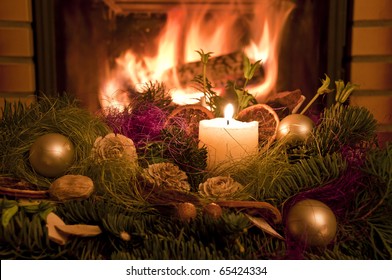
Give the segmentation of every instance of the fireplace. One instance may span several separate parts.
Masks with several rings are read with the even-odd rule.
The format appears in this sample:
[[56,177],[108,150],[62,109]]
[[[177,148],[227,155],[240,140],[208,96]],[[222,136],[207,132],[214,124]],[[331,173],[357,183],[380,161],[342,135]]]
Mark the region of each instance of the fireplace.
[[[187,65],[192,65],[193,61],[185,61],[183,53],[200,49],[217,54],[217,59],[235,56],[235,63],[240,64],[239,52],[243,50],[241,43],[248,44],[250,35],[246,25],[255,23],[261,26],[254,31],[259,34],[270,32],[264,48],[273,47],[276,72],[274,77],[269,77],[272,68],[263,64],[265,57],[254,57],[254,60],[262,60],[262,79],[273,79],[266,95],[278,92],[300,89],[307,99],[312,97],[320,84],[320,80],[327,73],[332,80],[345,77],[348,68],[345,62],[348,17],[347,8],[349,1],[273,0],[252,0],[234,1],[228,0],[193,1],[189,0],[177,1],[161,1],[72,0],[68,1],[36,1],[34,9],[35,19],[35,28],[39,30],[36,41],[37,59],[37,90],[45,95],[66,93],[77,97],[88,110],[95,111],[114,102],[127,103],[126,96],[122,97],[120,93],[134,86],[123,77],[114,86],[105,89],[114,100],[104,100],[105,82],[119,75],[119,60],[124,58],[124,54],[130,49],[135,56],[142,54],[146,56],[156,55],[162,42],[157,42],[174,11],[186,7],[186,13],[177,12],[177,17],[191,18],[200,13],[204,13],[202,29],[205,34],[212,33],[218,29],[217,23],[227,21],[229,17],[237,13],[238,17],[232,19],[231,28],[224,31],[227,37],[238,40],[223,42],[222,38],[207,48],[195,44],[186,50],[183,44],[174,55],[180,57],[174,64],[169,67],[169,72]],[[171,38],[183,39],[190,31],[183,27],[190,23],[185,21],[175,23],[181,28],[175,36],[174,30],[170,30],[168,44]],[[328,97],[320,100],[312,108],[317,111],[328,103]],[[213,81],[223,83],[226,76]],[[170,84],[171,78],[168,87],[178,88],[178,84],[174,85]],[[154,65],[161,65],[166,62],[159,61]],[[165,52],[163,56],[169,56],[172,52]],[[147,78],[160,79],[153,75]],[[205,42],[213,39],[204,37]],[[141,69],[136,69],[136,73],[140,74]],[[144,81],[139,79],[136,85]],[[266,17],[269,23],[261,17]],[[230,49],[231,44],[236,47]]]

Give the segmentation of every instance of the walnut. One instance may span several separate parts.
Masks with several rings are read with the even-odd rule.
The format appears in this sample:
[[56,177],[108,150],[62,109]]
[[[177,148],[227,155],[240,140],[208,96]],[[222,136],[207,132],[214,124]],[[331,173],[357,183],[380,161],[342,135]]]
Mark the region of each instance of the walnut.
[[60,201],[63,201],[75,199],[84,199],[89,197],[93,193],[94,189],[94,185],[92,180],[88,177],[81,175],[64,175],[53,182],[49,188],[49,192],[51,197]]
[[226,199],[232,197],[234,194],[243,189],[243,186],[230,177],[228,176],[218,176],[207,179],[204,183],[199,184],[199,194],[203,197],[207,198],[222,199]]
[[188,177],[184,171],[180,170],[178,166],[171,163],[155,163],[157,164],[152,164],[143,170],[142,175],[145,180],[150,184],[165,189],[171,189],[188,192],[190,191],[190,185],[188,182]]
[[137,158],[136,148],[133,141],[129,138],[123,135],[119,134],[110,133],[103,137],[98,137],[95,141],[92,150],[92,158],[98,162],[104,161],[102,160],[121,158],[125,159],[130,162],[135,163],[137,162],[138,156]]

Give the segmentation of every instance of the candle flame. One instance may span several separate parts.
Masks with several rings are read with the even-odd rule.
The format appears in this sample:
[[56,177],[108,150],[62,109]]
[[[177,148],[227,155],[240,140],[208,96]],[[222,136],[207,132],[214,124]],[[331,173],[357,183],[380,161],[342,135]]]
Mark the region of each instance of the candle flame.
[[234,108],[232,104],[227,104],[224,111],[224,115],[225,119],[229,120],[233,118],[234,112]]

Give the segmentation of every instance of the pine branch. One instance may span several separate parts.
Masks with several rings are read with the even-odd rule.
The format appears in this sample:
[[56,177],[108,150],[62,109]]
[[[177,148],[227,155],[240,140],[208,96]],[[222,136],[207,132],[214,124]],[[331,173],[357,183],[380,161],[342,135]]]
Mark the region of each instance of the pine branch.
[[284,201],[290,197],[300,192],[320,186],[331,180],[338,178],[346,168],[346,163],[339,154],[334,154],[323,156],[316,156],[308,159],[304,159],[294,164],[287,166],[282,172],[282,173],[270,180],[268,185],[264,185],[260,190],[261,194],[258,197],[273,198],[276,205],[280,205]]
[[313,252],[305,252],[304,255],[305,259],[312,260],[357,260],[361,258],[355,258],[354,256],[350,256],[343,253],[338,250],[334,249],[335,250],[328,249],[326,249],[321,252],[311,253]]
[[322,155],[340,151],[341,147],[346,145],[353,146],[365,141],[374,141],[376,133],[376,125],[377,123],[373,116],[366,108],[341,105],[337,104],[337,106],[333,106],[325,109],[322,115],[320,123],[316,127],[314,133],[314,140],[311,144],[313,150],[318,152]]
[[57,99],[44,97],[29,106],[15,105],[15,110],[11,110],[8,104],[1,127],[0,162],[0,173],[10,174],[17,178],[21,178],[33,184],[46,188],[49,186],[52,180],[38,174],[32,170],[28,160],[28,156],[31,146],[38,137],[50,133],[59,133],[65,135],[74,143],[75,149],[75,163],[73,168],[77,168],[80,161],[89,157],[91,151],[92,145],[97,137],[108,134],[110,129],[95,116],[91,115],[88,111],[78,107],[77,102],[66,96]]
[[163,109],[169,109],[172,102],[172,99],[167,89],[166,88],[164,83],[156,81],[154,82],[151,81],[144,84],[143,88],[137,94],[134,98],[136,102],[136,105],[145,104],[151,104]]
[[6,227],[0,226],[0,251],[3,259],[42,259],[63,258],[66,254],[66,250],[56,245],[52,244],[48,237],[45,221],[41,218],[40,213],[28,214],[21,206],[20,209],[10,220]]
[[195,83],[195,89],[204,93],[204,96],[206,104],[214,114],[216,117],[223,116],[223,107],[225,103],[225,102],[224,98],[218,95],[218,93],[213,90],[213,87],[211,83],[208,79],[209,78],[205,78],[201,75],[196,75],[192,81],[193,82]]

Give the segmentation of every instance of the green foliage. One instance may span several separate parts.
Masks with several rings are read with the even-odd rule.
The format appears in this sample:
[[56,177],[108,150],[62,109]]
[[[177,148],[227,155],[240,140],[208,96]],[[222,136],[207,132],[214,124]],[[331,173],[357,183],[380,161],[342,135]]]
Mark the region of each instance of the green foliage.
[[369,258],[376,259],[392,259],[392,244],[391,240],[392,230],[392,223],[388,213],[391,213],[392,209],[392,146],[389,142],[383,150],[375,149],[367,155],[367,159],[363,168],[368,175],[365,181],[367,188],[357,193],[357,204],[362,206],[356,211],[355,220],[359,223],[363,224],[368,233],[367,240],[371,241],[367,244],[371,247],[369,251],[373,253]]
[[170,108],[172,101],[172,99],[168,91],[163,83],[157,81],[155,82],[149,82],[145,84],[141,90],[141,92],[138,92],[136,96],[134,98],[136,102],[134,103],[139,104],[152,104],[160,108]]
[[190,183],[193,190],[197,190],[199,184],[203,181],[205,174],[206,163],[207,157],[207,152],[205,148],[199,148],[196,142],[192,139],[188,137],[183,131],[169,130],[162,131],[165,135],[165,139],[171,139],[167,144],[167,146],[165,158],[170,159],[184,171],[187,173],[189,183]]
[[195,88],[200,91],[204,93],[204,97],[206,105],[208,105],[211,110],[217,118],[218,117],[223,116],[225,101],[223,97],[213,90],[213,87],[211,83],[207,78],[202,75],[196,75],[192,81],[195,83]]
[[374,141],[376,133],[376,127],[377,123],[372,114],[365,108],[361,107],[348,106],[337,104],[336,105],[325,109],[322,114],[320,122],[316,127],[313,135],[314,139],[313,143],[310,144],[313,149],[322,155],[339,151],[344,146],[356,145],[362,142],[370,142]]
[[189,241],[185,241],[179,242],[179,241],[167,238],[163,238],[157,235],[153,235],[149,241],[144,244],[144,246],[133,249],[130,251],[121,251],[121,254],[116,253],[111,256],[113,259],[138,260],[187,260],[192,259],[196,260],[205,259],[213,259],[217,260],[225,258],[221,252],[216,249],[213,245],[209,246],[205,246],[201,241],[190,238]]
[[251,63],[249,59],[245,54],[244,56],[243,66],[244,70],[244,76],[246,80],[245,83],[244,88],[245,88],[247,84],[253,77],[255,72],[260,66],[261,59],[253,63]]
[[74,174],[79,174],[91,178],[94,183],[95,194],[103,197],[104,199],[111,200],[125,208],[130,208],[136,211],[144,208],[146,204],[139,191],[141,183],[139,179],[140,170],[140,166],[135,164],[131,164],[127,161],[120,158],[118,159],[111,159],[100,162],[93,162],[90,158],[86,158],[81,164],[71,171]]
[[[103,233],[95,238],[76,238],[66,245],[69,251],[78,259],[105,259],[109,258],[116,259],[222,259],[235,257],[240,258],[242,253],[236,249],[238,253],[234,253],[229,250],[237,247],[235,239],[241,236],[250,225],[243,214],[225,213],[222,218],[217,220],[200,215],[193,222],[187,223],[179,221],[175,216],[157,215],[153,212],[138,213],[125,210],[112,202],[85,200],[77,202],[75,201],[66,203],[58,207],[57,212],[67,224],[83,223],[97,225],[102,229]],[[130,236],[129,240],[123,240],[121,233],[126,233]],[[225,239],[220,238],[225,235]]]
[[374,149],[367,155],[367,159],[365,163],[364,170],[369,174],[377,178],[382,182],[388,186],[391,186],[392,182],[392,143],[387,143],[385,149]]
[[336,91],[335,100],[337,103],[344,104],[348,99],[352,93],[352,92],[358,88],[358,85],[353,84],[349,82],[346,84],[341,80],[335,82],[336,87]]
[[239,112],[247,107],[252,105],[257,104],[257,102],[254,96],[247,91],[246,88],[249,82],[253,77],[255,72],[260,66],[261,59],[253,63],[251,63],[249,59],[245,54],[244,56],[244,76],[245,80],[244,84],[241,88],[237,88],[234,84],[233,87],[235,92],[237,96],[238,109],[237,112]]
[[207,77],[207,68],[208,61],[211,56],[212,52],[203,53],[205,52],[202,50],[196,51],[200,56],[203,67],[202,70],[202,74],[196,75],[192,81],[195,83],[195,88],[200,91],[204,93],[204,100],[214,114],[214,115],[218,117],[223,115],[223,111],[224,99],[214,91],[211,83]]
[[28,159],[30,147],[38,137],[50,133],[59,133],[64,135],[69,138],[75,147],[75,166],[90,155],[91,148],[95,140],[98,136],[102,136],[110,132],[110,129],[97,118],[84,109],[80,108],[75,100],[67,97],[53,98],[43,97],[39,101],[28,106],[18,103],[12,103],[6,102],[4,107],[2,119],[0,126],[0,173],[20,178],[45,188],[50,185],[51,180],[36,173],[32,169],[29,163]]
[[320,155],[299,160],[294,163],[290,163],[285,155],[281,153],[282,147],[278,146],[257,157],[245,161],[233,166],[226,170],[219,170],[219,173],[226,173],[231,175],[237,181],[244,185],[249,196],[258,201],[268,201],[274,205],[279,206],[287,199],[300,192],[323,185],[323,184],[339,177],[343,173],[347,166],[345,161],[340,154],[336,153],[324,156]]
[[[1,259],[58,259],[65,255],[66,250],[51,243],[47,235],[47,229],[44,222],[46,217],[45,213],[47,209],[50,209],[51,205],[44,202],[41,204],[23,205],[19,205],[18,210],[9,220],[6,225],[2,224],[0,227],[0,255]],[[5,209],[4,207],[8,202],[3,198],[1,205],[1,212]]]
[[330,78],[326,75],[325,74],[326,77],[323,81],[322,79],[322,84],[318,89],[315,95],[312,99],[301,112],[301,114],[304,114],[311,105],[315,102],[318,97],[326,93],[332,92],[331,88],[330,90],[329,88],[330,82]]
[[[197,75],[193,80],[196,84],[196,88],[200,91],[204,93],[205,102],[209,106],[216,116],[223,116],[223,107],[225,104],[225,100],[213,90],[213,87],[206,75],[206,68],[208,61],[211,56],[211,52],[206,53],[202,50],[197,51],[201,57],[201,61],[203,65],[203,71],[201,75]],[[248,57],[244,55],[243,65],[244,75],[245,81],[243,86],[239,87],[232,81],[227,81],[227,90],[233,91],[236,95],[237,99],[236,101],[238,106],[237,111],[238,112],[249,106],[257,103],[256,98],[245,89],[248,83],[253,77],[255,72],[260,66],[261,60],[251,63]]]
[[146,162],[141,164],[146,167],[149,164],[169,161],[176,165],[187,174],[189,183],[194,191],[197,190],[198,185],[202,182],[206,174],[205,167],[206,169],[207,152],[205,148],[199,148],[197,143],[193,138],[188,136],[184,131],[179,128],[173,126],[161,131],[163,141],[157,141],[149,143],[142,152],[144,155],[142,161]]
[[18,205],[16,201],[9,201],[6,199],[2,199],[1,202],[1,210],[2,208],[1,215],[1,223],[3,227],[7,227],[8,224],[11,218],[17,213],[19,209]]
[[334,249],[335,250],[328,249],[321,251],[319,250],[315,252],[305,252],[305,258],[311,260],[355,260],[356,258],[352,256],[348,255],[345,254],[338,250]]
[[324,157],[317,156],[307,159],[300,160],[300,161],[285,168],[280,175],[272,179],[269,185],[264,186],[260,190],[262,197],[269,198],[276,198],[279,206],[285,200],[298,193],[313,188],[318,187],[331,180],[339,177],[346,168],[346,164],[339,154],[331,154]]
[[249,82],[253,77],[255,72],[260,66],[261,60],[251,63],[248,57],[244,54],[243,65],[244,76],[245,80],[243,86],[237,86],[236,82],[230,81],[227,82],[226,89],[227,91],[235,93],[236,96],[237,110],[236,109],[237,114],[242,110],[252,105],[257,104],[257,101],[253,95],[249,93],[246,88]]
[[228,81],[226,87],[228,91],[233,91],[236,95],[237,101],[236,99],[237,105],[237,113],[246,108],[252,105],[258,104],[257,103],[257,101],[254,96],[247,91],[244,87],[237,87],[237,86],[234,82],[230,81]]
[[[278,259],[295,257],[309,259],[392,259],[392,221],[389,216],[392,211],[392,145],[388,144],[382,149],[375,145],[376,122],[367,109],[343,105],[355,87],[337,81],[337,104],[324,110],[309,142],[290,148],[283,142],[277,141],[266,150],[235,164],[206,171],[206,150],[198,148],[197,142],[179,129],[163,129],[161,140],[147,143],[140,151],[139,166],[130,164],[119,159],[95,162],[90,159],[90,152],[96,137],[108,134],[111,130],[98,119],[77,106],[76,102],[67,98],[50,99],[44,98],[35,104],[29,105],[5,103],[0,129],[0,171],[3,176],[9,175],[27,180],[44,188],[48,187],[51,181],[34,173],[28,163],[29,148],[36,138],[47,133],[54,132],[66,135],[76,146],[76,161],[68,173],[85,175],[93,180],[96,192],[88,199],[54,203],[46,201],[36,203],[5,199],[0,200],[2,219],[0,227],[0,258],[5,259],[226,259]],[[220,175],[230,176],[246,188],[236,199],[266,201],[281,210],[291,198],[311,192],[330,199],[332,203],[344,205],[335,212],[338,222],[338,231],[333,243],[323,248],[305,248],[276,238],[263,232],[252,224],[243,211],[248,209],[223,208],[223,215],[216,220],[203,213],[203,200],[197,200],[197,186],[207,178]],[[157,204],[146,199],[144,185],[139,177],[141,169],[149,164],[163,161],[173,162],[186,172],[192,187],[192,194],[184,194],[182,198],[196,198],[197,217],[189,222],[181,221],[177,216],[173,200]],[[49,240],[45,219],[52,210],[68,224],[86,224],[99,226],[103,233],[94,237],[73,237],[64,245],[59,245]],[[156,106],[169,106],[164,87],[160,84],[150,83],[139,102],[161,102]],[[198,76],[196,81],[210,97],[210,104],[218,114],[223,101],[215,96],[212,87],[205,76]],[[354,149],[359,152],[356,165],[352,164],[342,148]],[[245,78],[251,78],[256,68],[249,61],[244,64]],[[278,234],[286,236],[285,223],[273,225]],[[330,92],[328,76],[319,90],[320,94]],[[204,66],[208,61],[209,53],[200,52]],[[247,103],[252,102],[245,94],[240,98]],[[299,251],[291,255],[294,249]],[[335,183],[340,188],[333,188]],[[332,190],[336,196],[331,197]]]

